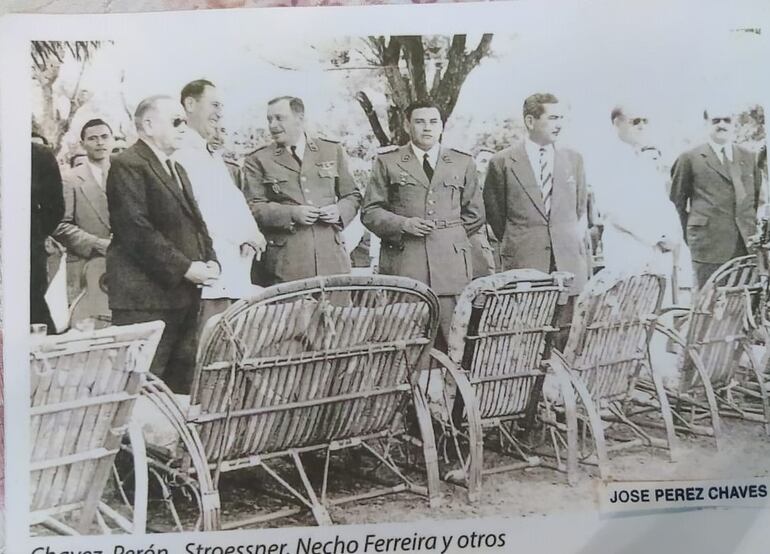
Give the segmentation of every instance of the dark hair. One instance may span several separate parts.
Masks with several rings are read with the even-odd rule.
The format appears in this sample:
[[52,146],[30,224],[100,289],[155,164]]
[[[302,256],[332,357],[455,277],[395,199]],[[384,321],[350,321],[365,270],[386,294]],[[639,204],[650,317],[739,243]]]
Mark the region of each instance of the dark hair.
[[523,117],[530,115],[537,119],[545,112],[544,104],[555,104],[559,102],[558,98],[554,95],[550,93],[535,93],[526,98],[523,105]]
[[106,126],[109,130],[111,135],[113,133],[112,129],[108,123],[103,120],[99,118],[95,118],[88,121],[84,124],[81,130],[80,135],[81,140],[84,140],[86,130],[92,127],[101,126]]
[[286,95],[282,96],[276,97],[268,101],[268,106],[275,104],[281,101],[288,101],[291,111],[296,114],[304,116],[305,112],[305,107],[303,101],[298,97]]
[[612,109],[611,114],[611,122],[614,123],[617,118],[623,115],[624,115],[623,109],[621,106],[617,106]]
[[180,102],[183,106],[185,99],[191,97],[198,100],[204,92],[206,87],[216,87],[211,81],[204,79],[198,79],[186,84],[183,88],[180,95]]
[[413,112],[418,109],[433,108],[437,110],[442,121],[445,122],[444,114],[442,110],[434,101],[430,100],[422,100],[411,103],[404,111],[407,120],[410,120]]

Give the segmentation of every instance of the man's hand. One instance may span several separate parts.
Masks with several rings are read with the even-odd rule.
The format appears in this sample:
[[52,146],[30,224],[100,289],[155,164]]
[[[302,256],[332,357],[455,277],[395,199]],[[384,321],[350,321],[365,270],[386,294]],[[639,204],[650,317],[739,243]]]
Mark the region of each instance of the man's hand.
[[111,241],[110,239],[98,239],[94,248],[97,255],[101,256],[105,256]]
[[656,246],[663,252],[669,252],[675,249],[677,245],[674,241],[664,236],[657,242]]
[[258,238],[247,241],[241,244],[240,249],[241,256],[245,257],[249,255],[253,252],[257,259],[261,259],[261,255],[266,248],[266,241],[265,237],[261,234],[259,234]]
[[302,225],[312,225],[319,219],[320,213],[319,208],[312,206],[303,205],[295,207],[295,213],[293,218],[296,223]]
[[403,227],[403,232],[412,236],[423,237],[429,235],[436,225],[431,221],[416,217],[405,220]]
[[205,284],[218,278],[220,271],[218,264],[212,261],[207,262],[197,261],[193,261],[184,276],[185,279],[195,284]]
[[341,217],[338,206],[335,204],[331,204],[320,209],[320,213],[319,217],[321,221],[326,223],[335,224],[340,223]]

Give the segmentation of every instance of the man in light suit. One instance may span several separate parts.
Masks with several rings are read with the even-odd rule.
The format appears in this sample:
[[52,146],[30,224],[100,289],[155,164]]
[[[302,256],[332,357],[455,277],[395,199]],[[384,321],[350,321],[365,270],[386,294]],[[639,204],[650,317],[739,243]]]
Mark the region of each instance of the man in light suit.
[[670,196],[678,211],[686,241],[690,249],[697,286],[702,287],[713,273],[725,262],[747,253],[746,245],[749,237],[756,232],[756,220],[758,201],[761,185],[761,175],[754,155],[745,149],[733,144],[735,116],[727,111],[709,113],[704,109],[704,118],[708,131],[709,138],[708,142],[682,154],[672,167],[672,184]]
[[589,271],[584,238],[586,231],[587,195],[582,156],[576,152],[565,148],[556,148],[555,143],[561,131],[565,111],[554,94],[538,93],[530,96],[524,101],[523,114],[528,136],[522,143],[497,153],[490,162],[484,189],[484,198],[487,220],[501,244],[502,270],[521,268],[533,268],[544,272],[565,271],[574,275],[567,302],[561,309],[558,324],[564,331],[557,342],[563,344],[566,340],[566,329],[571,321],[575,297],[587,282]]
[[67,278],[68,300],[71,304],[83,288],[83,272],[86,262],[91,259],[105,256],[111,235],[105,186],[110,164],[110,157],[114,143],[112,128],[102,119],[91,119],[81,129],[81,143],[88,157],[85,163],[73,169],[64,176],[63,186],[65,209],[62,221],[54,232],[53,237],[67,249]]
[[169,96],[154,96],[141,101],[134,115],[139,141],[113,159],[107,182],[107,197],[113,238],[107,253],[107,287],[113,323],[120,325],[157,320],[164,320],[165,328],[151,368],[176,393],[189,394],[197,347],[197,324],[201,295],[200,286],[213,283],[219,275],[219,268],[207,229],[196,202],[185,169],[169,158],[181,145],[186,128],[186,120],[180,104]]

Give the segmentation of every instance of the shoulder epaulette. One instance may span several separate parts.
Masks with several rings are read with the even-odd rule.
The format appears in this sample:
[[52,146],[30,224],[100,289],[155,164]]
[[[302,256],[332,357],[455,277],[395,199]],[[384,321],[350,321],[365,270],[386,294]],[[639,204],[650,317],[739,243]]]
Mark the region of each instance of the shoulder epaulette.
[[459,149],[454,147],[451,147],[450,149],[455,152],[471,157],[472,157],[472,154],[464,150]]
[[384,154],[398,150],[399,146],[397,145],[389,145],[378,148],[377,153],[380,154]]
[[339,139],[330,138],[325,136],[318,136],[317,138],[322,141],[331,143],[338,144],[341,142]]
[[263,150],[272,144],[273,143],[266,143],[257,147],[253,150],[247,153],[246,156],[251,155]]

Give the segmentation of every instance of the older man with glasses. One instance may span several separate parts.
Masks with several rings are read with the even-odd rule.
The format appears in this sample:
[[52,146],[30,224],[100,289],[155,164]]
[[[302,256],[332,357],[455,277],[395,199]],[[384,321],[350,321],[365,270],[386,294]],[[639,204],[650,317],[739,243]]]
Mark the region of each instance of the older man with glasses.
[[657,162],[652,152],[647,135],[648,118],[623,106],[617,106],[611,111],[610,119],[618,140],[611,145],[603,158],[604,162],[596,173],[596,194],[604,225],[602,240],[605,267],[621,270],[651,269],[662,274],[671,274],[673,268],[671,256],[667,253],[676,250],[681,242],[681,232],[676,210],[667,195],[665,178],[658,169]]
[[704,110],[703,114],[708,136],[707,142],[683,154],[676,161],[672,169],[671,199],[677,208],[686,240],[691,252],[695,276],[698,287],[702,287],[713,273],[724,263],[735,257],[746,254],[749,237],[755,233],[758,200],[761,187],[761,174],[757,166],[755,156],[747,150],[735,144],[735,117],[731,110]]
[[189,393],[197,346],[197,326],[202,286],[212,283],[218,278],[220,271],[207,228],[201,215],[184,168],[170,158],[181,145],[187,128],[185,115],[179,102],[168,96],[153,96],[140,102],[134,117],[139,140],[113,160],[107,180],[107,195],[113,238],[107,252],[107,280],[109,303],[114,324],[121,325],[157,320],[165,322],[164,332],[150,370],[164,380],[175,393]]

